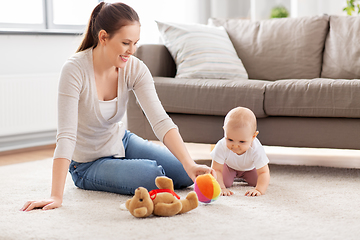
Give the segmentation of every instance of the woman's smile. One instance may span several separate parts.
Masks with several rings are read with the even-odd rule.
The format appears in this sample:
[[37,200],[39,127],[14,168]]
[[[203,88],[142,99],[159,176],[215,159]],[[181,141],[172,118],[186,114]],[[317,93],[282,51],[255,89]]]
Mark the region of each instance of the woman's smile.
[[130,56],[128,56],[120,55],[120,57],[122,61],[127,62],[129,60]]

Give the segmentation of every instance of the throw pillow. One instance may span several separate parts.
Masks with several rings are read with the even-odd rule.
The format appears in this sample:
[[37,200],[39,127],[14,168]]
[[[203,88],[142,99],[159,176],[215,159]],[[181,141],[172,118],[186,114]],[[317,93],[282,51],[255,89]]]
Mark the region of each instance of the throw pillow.
[[345,79],[356,79],[360,78],[360,42],[359,38],[360,28],[360,16],[340,16],[330,15],[330,29],[326,39],[323,60],[322,72],[321,76],[322,78]]
[[226,30],[222,27],[216,27],[198,24],[181,24],[157,22],[158,28],[161,34],[162,39],[165,45],[174,59],[177,67],[176,78],[202,78],[225,79],[248,78],[246,71],[233,46],[227,34]]

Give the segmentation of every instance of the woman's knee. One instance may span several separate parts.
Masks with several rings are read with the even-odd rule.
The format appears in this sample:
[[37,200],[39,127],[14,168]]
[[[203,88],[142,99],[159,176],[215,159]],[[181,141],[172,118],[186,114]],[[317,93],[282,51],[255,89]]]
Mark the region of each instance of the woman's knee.
[[144,175],[147,175],[152,176],[156,178],[158,176],[165,176],[165,174],[166,174],[164,169],[161,165],[157,165],[157,163],[158,162],[149,160],[150,163],[147,169],[144,173]]
[[155,179],[160,176],[165,176],[165,171],[161,165],[157,165],[155,161],[149,161],[146,161],[147,163],[145,168],[143,168],[143,171],[139,172],[139,176],[134,176],[134,181],[137,181],[137,187],[143,187],[147,189],[149,191],[154,189],[157,188],[155,184]]

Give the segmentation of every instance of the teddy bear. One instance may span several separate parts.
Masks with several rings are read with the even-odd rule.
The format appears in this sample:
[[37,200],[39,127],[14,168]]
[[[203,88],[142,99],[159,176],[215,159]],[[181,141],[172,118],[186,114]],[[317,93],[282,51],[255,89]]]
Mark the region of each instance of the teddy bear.
[[155,179],[155,183],[158,188],[149,192],[143,187],[136,188],[134,196],[126,201],[125,206],[133,216],[140,218],[144,218],[149,216],[152,214],[158,216],[166,216],[166,217],[184,213],[194,209],[198,206],[198,201],[197,194],[193,191],[189,192],[185,199],[181,199],[174,191],[173,182],[170,178],[164,176],[160,176]]

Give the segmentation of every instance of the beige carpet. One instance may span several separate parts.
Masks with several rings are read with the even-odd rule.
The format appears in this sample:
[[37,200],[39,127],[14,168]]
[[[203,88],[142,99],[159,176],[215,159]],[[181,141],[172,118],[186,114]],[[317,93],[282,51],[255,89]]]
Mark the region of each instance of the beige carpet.
[[[68,176],[63,207],[49,211],[36,210],[28,213],[18,211],[26,200],[42,198],[49,196],[52,159],[32,162],[0,167],[0,177],[1,187],[0,198],[2,203],[0,207],[0,239],[140,239],[273,239],[359,239],[360,233],[360,169],[342,169],[317,167],[270,165],[271,179],[267,194],[260,197],[250,198],[243,195],[249,187],[237,183],[232,189],[236,195],[229,197],[222,197],[214,203],[206,205],[202,204],[196,209],[188,213],[168,218],[152,217],[141,219],[134,218],[129,212],[120,209],[120,205],[130,197],[101,192],[84,191],[76,188]],[[177,192],[183,198],[191,188]]]

